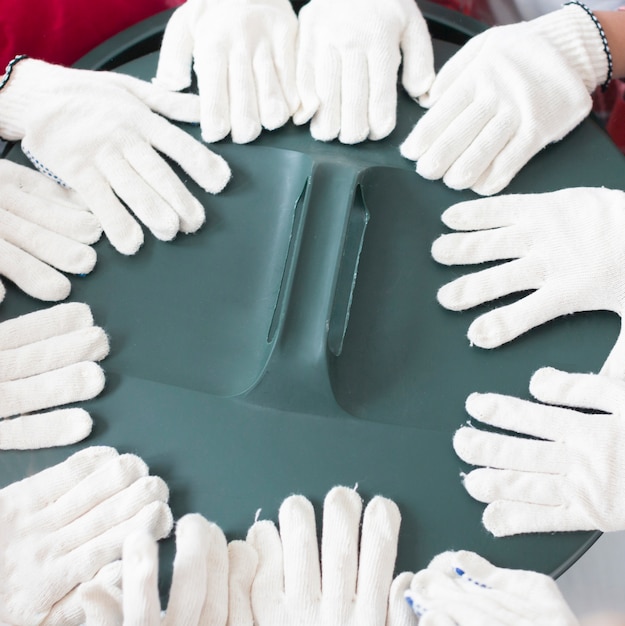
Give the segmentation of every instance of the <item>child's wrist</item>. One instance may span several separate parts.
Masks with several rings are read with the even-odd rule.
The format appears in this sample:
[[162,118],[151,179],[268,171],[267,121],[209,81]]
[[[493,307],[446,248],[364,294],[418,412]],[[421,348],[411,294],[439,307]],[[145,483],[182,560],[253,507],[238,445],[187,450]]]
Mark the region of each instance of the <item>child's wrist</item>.
[[595,11],[594,13],[601,24],[607,38],[612,55],[613,71],[614,78],[625,78],[625,5],[614,11]]

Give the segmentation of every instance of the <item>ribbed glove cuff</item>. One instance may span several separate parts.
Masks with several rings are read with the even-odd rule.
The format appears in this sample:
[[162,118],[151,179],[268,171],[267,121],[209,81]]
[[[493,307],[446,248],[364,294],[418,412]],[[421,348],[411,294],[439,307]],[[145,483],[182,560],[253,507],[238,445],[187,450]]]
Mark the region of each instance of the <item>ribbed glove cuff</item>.
[[47,65],[42,61],[24,58],[14,65],[10,70],[10,74],[0,92],[0,137],[6,140],[13,141],[22,139],[26,133],[25,122],[25,112],[29,107],[29,101],[32,97],[32,92],[33,80],[33,73],[39,73],[42,66]]
[[590,16],[581,6],[570,4],[558,10],[535,19],[531,22],[539,34],[553,43],[570,65],[576,75],[580,76],[590,93],[599,85],[604,83],[608,77],[609,69],[608,56],[599,29]]

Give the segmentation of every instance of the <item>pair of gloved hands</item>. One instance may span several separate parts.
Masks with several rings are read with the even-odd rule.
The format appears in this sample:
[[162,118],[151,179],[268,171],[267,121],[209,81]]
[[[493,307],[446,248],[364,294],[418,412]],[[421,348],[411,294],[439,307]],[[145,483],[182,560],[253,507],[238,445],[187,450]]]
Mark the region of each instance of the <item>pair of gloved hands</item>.
[[[622,448],[625,443],[625,333],[622,329],[599,375],[566,373],[547,368],[538,371],[531,380],[530,391],[541,404],[495,394],[472,394],[466,401],[467,412],[479,423],[509,431],[505,434],[465,426],[455,434],[454,449],[464,461],[482,467],[467,474],[463,482],[472,496],[488,504],[483,519],[486,528],[498,536],[520,533],[599,529],[605,531],[625,529],[625,500],[622,487],[625,470]],[[609,310],[625,318],[625,251],[620,234],[625,226],[625,193],[619,190],[580,188],[541,194],[513,195],[479,199],[454,205],[443,214],[445,224],[458,232],[442,235],[432,246],[433,258],[448,265],[507,261],[456,279],[439,289],[438,302],[451,310],[464,310],[518,292],[532,291],[529,295],[479,316],[469,327],[468,336],[473,345],[493,349],[554,318],[582,311]]]
[[234,142],[246,143],[255,139],[263,129],[276,129],[292,118],[297,125],[311,121],[311,134],[317,139],[327,141],[337,138],[347,144],[386,137],[395,126],[398,70],[403,60],[402,82],[408,93],[415,98],[426,93],[434,77],[432,44],[424,18],[413,0],[309,0],[297,17],[289,0],[189,0],[172,15],[165,31],[155,80],[157,84],[175,91],[189,87],[194,69],[202,107],[201,124],[204,141],[218,141],[230,133]]

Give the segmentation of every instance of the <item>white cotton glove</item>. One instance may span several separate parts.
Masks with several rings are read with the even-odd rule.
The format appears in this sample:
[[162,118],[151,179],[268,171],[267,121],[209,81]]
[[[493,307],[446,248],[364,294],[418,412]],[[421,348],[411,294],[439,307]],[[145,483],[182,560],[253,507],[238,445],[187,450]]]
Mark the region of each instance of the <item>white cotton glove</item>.
[[[153,538],[144,533],[131,535],[124,544],[123,557],[123,626],[204,626],[253,626],[250,591],[257,560],[256,555],[250,546],[241,540],[228,543],[221,529],[198,514],[188,514],[176,522],[176,553],[167,609],[165,613],[161,612],[157,581],[158,569],[157,545]],[[87,626],[94,626],[88,619]]]
[[[96,252],[88,245],[97,241],[101,234],[101,227],[96,218],[89,212],[76,194],[55,184],[39,173],[7,160],[0,160],[0,185],[2,192],[0,199],[0,274],[8,279],[30,296],[45,301],[58,301],[67,297],[71,289],[70,281],[62,272],[73,274],[86,274],[92,270],[96,262]],[[0,302],[5,297],[5,288],[0,282]]]
[[179,231],[187,233],[196,231],[204,222],[205,214],[202,204],[192,195],[159,153],[171,158],[205,190],[214,193],[221,191],[229,179],[230,171],[225,161],[160,116],[188,122],[199,122],[199,98],[190,94],[173,94],[138,79],[119,74],[66,68],[31,59],[23,59],[14,66],[8,82],[0,91],[0,136],[9,140],[21,140],[22,149],[38,169],[60,183],[74,189],[99,220],[106,235],[117,250],[125,254],[134,254],[143,242],[143,231],[120,198],[157,238],[171,241]]
[[393,576],[401,514],[393,501],[377,496],[366,506],[360,534],[362,500],[355,490],[337,486],[329,492],[324,501],[321,555],[318,548],[314,512],[311,503],[302,496],[291,496],[284,501],[279,512],[280,531],[269,521],[258,521],[248,530],[247,540],[258,553],[258,567],[252,588],[252,606],[255,626],[328,626],[412,626],[416,623],[402,596],[408,585],[412,574],[402,574],[393,581]]
[[[612,531],[625,529],[625,458],[622,452],[625,445],[625,382],[594,374],[569,374],[550,368],[543,368],[534,373],[529,390],[537,400],[554,406],[547,406],[499,394],[471,394],[466,401],[466,410],[476,421],[512,432],[501,434],[467,426],[459,429],[454,436],[454,448],[461,459],[480,468],[470,472],[464,479],[464,486],[475,499],[488,504],[483,517],[484,526],[496,536],[533,532],[588,530]],[[590,409],[608,414],[592,414],[576,409]],[[525,434],[542,440],[528,439]]]
[[61,600],[54,605],[45,621],[45,626],[114,626],[122,623],[121,603],[122,599],[122,560],[116,560],[106,565],[90,580],[77,586]]
[[446,185],[454,189],[469,188],[481,195],[490,195],[501,191],[530,159],[549,143],[562,139],[589,114],[592,106],[591,92],[607,78],[608,64],[599,30],[583,8],[571,5],[530,21],[491,28],[470,40],[441,69],[427,95],[420,99],[420,104],[431,108],[419,121],[401,147],[402,155],[417,162],[417,173],[428,179],[442,179]]
[[160,478],[148,475],[148,468],[140,458],[130,454],[120,455],[110,447],[91,447],[79,451],[63,462],[0,490],[0,556],[0,621],[31,626],[54,624],[54,607],[79,584],[89,581],[106,565],[120,558],[124,539],[132,532],[145,530],[158,539],[169,533],[173,521],[167,504],[168,488]]
[[220,141],[231,132],[234,143],[247,143],[257,138],[263,127],[272,130],[285,124],[299,104],[295,82],[295,49],[297,33],[297,18],[289,0],[189,0],[175,11],[166,26],[154,83],[165,88],[178,91],[191,85],[192,67],[196,74],[201,104],[201,127],[203,139],[208,142]]
[[92,419],[84,409],[76,408],[60,409],[44,413],[38,411],[93,398],[104,388],[104,373],[96,361],[102,360],[109,352],[108,338],[102,328],[95,326],[89,306],[81,303],[65,303],[0,323],[0,449],[33,449],[73,444],[83,439],[91,432]]
[[[476,231],[443,235],[432,245],[432,255],[438,262],[451,265],[513,260],[457,279],[441,288],[438,293],[438,301],[449,310],[464,310],[512,293],[533,290],[531,294],[515,302],[479,316],[471,325],[467,333],[471,343],[483,348],[495,348],[541,324],[561,316],[581,311],[608,310],[625,317],[625,244],[620,234],[625,231],[625,192],[600,188],[573,188],[544,194],[513,195],[463,202],[453,206],[443,213],[442,219],[448,227],[461,231]],[[620,336],[600,372],[616,378],[625,378],[625,329],[622,325]]]
[[405,597],[419,616],[419,626],[578,626],[578,622],[566,603],[553,579],[538,572],[500,568],[493,565],[475,553],[464,551],[442,553],[435,557],[426,568],[415,575]]
[[237,626],[253,626],[250,591],[257,560],[254,550],[242,540],[228,543],[221,529],[198,514],[188,514],[176,522],[176,553],[167,611],[161,610],[158,586],[158,545],[151,535],[144,532],[132,533],[124,542],[122,560],[122,586],[100,575],[79,587],[85,626]]
[[343,143],[354,144],[367,139],[378,140],[387,136],[395,128],[397,99],[397,76],[400,63],[403,59],[402,84],[411,97],[418,97],[425,93],[434,79],[433,50],[426,22],[414,0],[312,0],[300,10],[297,62],[297,82],[301,105],[294,117],[295,124],[303,124],[312,119],[310,130],[315,139],[327,141],[337,138]]

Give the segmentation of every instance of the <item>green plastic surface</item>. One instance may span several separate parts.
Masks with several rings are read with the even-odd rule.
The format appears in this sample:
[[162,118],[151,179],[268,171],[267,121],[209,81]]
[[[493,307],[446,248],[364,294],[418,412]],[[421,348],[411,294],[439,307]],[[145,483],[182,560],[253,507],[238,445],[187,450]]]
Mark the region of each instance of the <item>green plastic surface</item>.
[[[33,452],[7,452],[0,454],[0,484],[6,484],[59,461],[85,445],[108,445],[140,455],[170,486],[174,516],[197,511],[221,525],[230,538],[242,538],[259,508],[262,516],[275,520],[280,502],[291,493],[303,493],[314,502],[319,516],[323,495],[335,484],[356,485],[366,499],[378,493],[396,500],[403,514],[397,570],[420,570],[435,554],[448,549],[472,549],[499,565],[559,574],[590,546],[599,533],[555,533],[494,539],[480,525],[483,505],[471,499],[460,483],[460,472],[469,469],[453,454],[451,434],[467,420],[463,402],[471,391],[495,391],[527,398],[530,375],[545,364],[571,371],[598,371],[618,333],[618,317],[600,312],[566,317],[534,330],[506,346],[490,351],[470,347],[465,336],[469,323],[483,309],[460,313],[446,311],[435,302],[438,287],[471,269],[442,267],[431,260],[430,245],[445,229],[439,217],[450,204],[476,196],[416,176],[413,164],[400,156],[398,147],[424,111],[401,91],[396,129],[386,140],[353,146],[312,141],[307,127],[286,126],[242,147],[226,140],[211,147],[230,163],[234,178],[223,193],[212,197],[179,173],[206,208],[207,223],[199,232],[165,244],[150,236],[135,257],[122,257],[104,239],[97,244],[98,264],[91,276],[73,279],[72,300],[90,303],[96,322],[111,334],[111,354],[103,363],[107,377],[106,391],[85,406],[95,418],[95,432],[78,446]],[[545,149],[526,166],[505,192],[539,192],[580,185],[622,188],[625,178],[624,159],[590,118],[561,142]],[[40,308],[40,304],[10,286],[0,312],[2,320]],[[118,69],[147,80],[153,76],[158,55],[152,52]],[[168,540],[163,551],[163,588],[171,565],[173,542]],[[438,64],[454,50],[453,45],[434,41]],[[26,163],[17,147],[8,157]],[[198,127],[184,127],[199,139]]]

